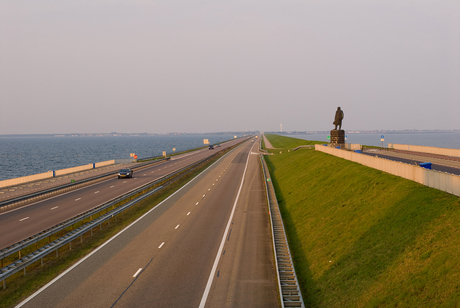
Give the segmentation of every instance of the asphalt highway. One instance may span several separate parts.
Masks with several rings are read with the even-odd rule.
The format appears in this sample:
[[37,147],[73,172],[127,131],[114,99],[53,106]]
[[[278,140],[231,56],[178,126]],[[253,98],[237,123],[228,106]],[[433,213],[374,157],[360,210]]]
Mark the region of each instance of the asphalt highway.
[[271,239],[268,211],[257,153],[257,141],[248,141],[223,157],[171,196],[72,267],[17,307],[280,307]]
[[148,183],[213,154],[217,151],[232,146],[242,140],[234,140],[223,144],[221,147],[214,150],[204,149],[172,157],[171,160],[149,167],[139,171],[135,171],[133,178],[125,179],[118,179],[115,174],[111,179],[91,185],[62,194],[6,212],[0,213],[0,250],[40,232],[70,218],[126,193]]

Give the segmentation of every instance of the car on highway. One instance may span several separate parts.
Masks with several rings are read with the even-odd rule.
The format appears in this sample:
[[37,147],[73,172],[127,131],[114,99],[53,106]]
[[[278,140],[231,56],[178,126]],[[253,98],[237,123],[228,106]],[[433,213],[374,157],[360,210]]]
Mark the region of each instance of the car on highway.
[[131,169],[127,168],[125,169],[121,169],[118,174],[118,179],[123,178],[132,178],[133,176],[133,171]]
[[213,149],[212,150],[214,149],[214,146],[213,145],[209,145],[209,150]]

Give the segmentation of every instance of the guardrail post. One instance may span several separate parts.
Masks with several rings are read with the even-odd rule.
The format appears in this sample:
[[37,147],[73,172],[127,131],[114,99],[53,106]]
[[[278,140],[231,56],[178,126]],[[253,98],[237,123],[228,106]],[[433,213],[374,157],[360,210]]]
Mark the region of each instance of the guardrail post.
[[72,249],[71,244],[71,240],[69,243],[69,250],[71,250]]
[[82,235],[80,236],[81,240],[81,244],[83,240],[82,236],[84,235]]
[[19,259],[21,259],[21,250],[19,250],[18,254],[19,252]]
[[3,281],[3,288],[5,291],[6,288],[6,284],[4,279]]
[[56,251],[56,257],[59,257],[58,250],[57,248]]

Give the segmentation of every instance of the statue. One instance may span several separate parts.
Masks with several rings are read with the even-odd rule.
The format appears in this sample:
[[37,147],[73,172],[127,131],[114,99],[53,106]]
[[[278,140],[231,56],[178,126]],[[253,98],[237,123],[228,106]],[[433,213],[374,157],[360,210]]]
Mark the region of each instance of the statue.
[[337,126],[339,126],[339,130],[341,130],[342,122],[342,121],[344,117],[344,112],[340,109],[342,108],[338,107],[335,115],[335,119],[333,123],[335,125],[335,129],[333,130],[337,130]]

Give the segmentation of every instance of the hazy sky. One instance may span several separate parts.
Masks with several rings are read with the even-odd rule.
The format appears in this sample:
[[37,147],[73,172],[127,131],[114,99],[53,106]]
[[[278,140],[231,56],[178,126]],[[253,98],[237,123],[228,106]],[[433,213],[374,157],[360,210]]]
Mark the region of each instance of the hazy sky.
[[235,130],[277,131],[282,121],[284,130],[331,130],[337,105],[345,111],[344,130],[371,129],[460,129],[460,0],[374,0],[234,1],[218,1],[80,0],[76,1],[48,0],[1,0],[0,5],[0,134],[116,132],[211,132]]

